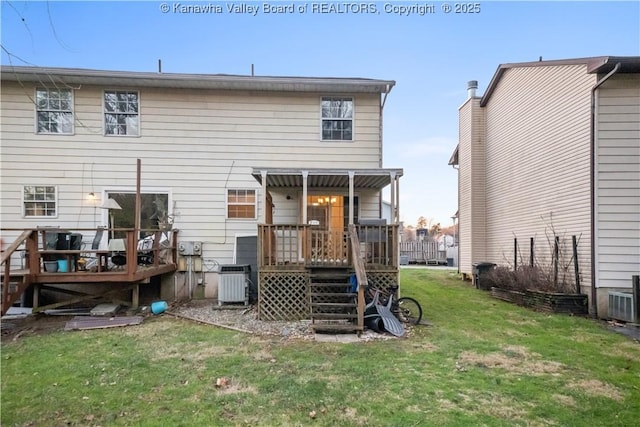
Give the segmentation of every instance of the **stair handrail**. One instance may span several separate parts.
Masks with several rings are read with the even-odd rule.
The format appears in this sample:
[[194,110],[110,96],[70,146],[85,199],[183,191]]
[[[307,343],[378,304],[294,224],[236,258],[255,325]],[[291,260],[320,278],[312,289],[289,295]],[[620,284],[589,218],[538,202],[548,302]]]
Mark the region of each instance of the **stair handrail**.
[[[0,310],[1,315],[5,315],[12,303],[21,295],[24,289],[14,294],[10,294],[11,257],[26,240],[27,242],[27,246],[30,246],[29,241],[33,242],[32,236],[35,231],[33,230],[24,230],[18,237],[0,256],[0,265],[4,264],[4,271],[2,285],[2,298]],[[28,277],[25,277],[24,288],[26,288],[30,281]],[[36,238],[35,242],[37,242],[37,234]]]
[[363,331],[364,329],[365,289],[369,286],[364,263],[360,253],[360,243],[356,227],[353,223],[348,226],[351,245],[352,261],[355,269],[358,286],[357,289],[357,318],[359,331]]
[[9,260],[11,256],[30,235],[34,230],[24,230],[20,236],[5,250],[2,253],[0,260],[0,264],[3,264]]

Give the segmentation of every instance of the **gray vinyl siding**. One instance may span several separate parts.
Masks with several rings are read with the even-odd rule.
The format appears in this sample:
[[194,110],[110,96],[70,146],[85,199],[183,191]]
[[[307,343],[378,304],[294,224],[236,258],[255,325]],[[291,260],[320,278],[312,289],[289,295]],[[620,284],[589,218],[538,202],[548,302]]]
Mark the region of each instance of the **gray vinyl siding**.
[[459,266],[460,272],[468,275],[472,274],[472,264],[485,260],[485,173],[484,112],[480,107],[480,98],[474,98],[467,101],[459,110],[460,123],[458,153],[459,169],[459,260]]
[[640,78],[636,75],[616,75],[602,85],[597,94],[596,151],[596,282],[599,288],[631,288],[631,275],[640,273]]
[[510,68],[506,70],[485,108],[486,114],[486,259],[504,265],[513,265],[515,237],[519,242],[518,264],[529,261],[529,238],[535,238],[536,263],[549,267],[555,234],[561,238],[561,267],[567,268],[567,282],[573,282],[573,265],[571,261],[571,236],[576,235],[579,241],[578,256],[582,284],[585,293],[591,281],[590,267],[590,91],[597,77],[586,73],[586,66],[578,65]]
[[[167,191],[176,208],[175,227],[181,229],[181,240],[203,240],[205,255],[214,253],[220,263],[232,262],[234,235],[256,233],[257,220],[226,220],[226,189],[254,188],[260,201],[261,187],[251,175],[252,167],[349,168],[380,168],[380,94],[338,94],[354,98],[354,140],[347,142],[321,142],[320,99],[325,93],[246,92],[82,86],[74,91],[75,126],[73,135],[39,135],[35,134],[34,86],[3,81],[1,105],[2,144],[0,148],[2,193],[0,197],[3,227],[20,228],[53,225],[71,229],[95,227],[107,223],[106,212],[89,203],[86,196],[91,190],[100,196],[104,190],[128,189],[134,192],[136,183],[136,159],[142,159],[141,190]],[[140,136],[103,136],[103,93],[105,89],[125,89],[139,91]],[[58,191],[58,217],[54,219],[22,218],[21,194],[23,185],[57,185]],[[5,242],[15,236],[5,235]]]

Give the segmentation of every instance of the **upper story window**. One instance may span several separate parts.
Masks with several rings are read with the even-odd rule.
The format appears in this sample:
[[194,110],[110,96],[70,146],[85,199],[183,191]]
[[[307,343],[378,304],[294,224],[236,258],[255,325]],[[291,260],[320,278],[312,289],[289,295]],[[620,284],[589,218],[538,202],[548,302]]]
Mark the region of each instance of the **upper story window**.
[[234,189],[230,189],[227,193],[227,218],[232,219],[256,219],[256,190]]
[[347,141],[351,141],[353,136],[353,98],[349,97],[323,97],[321,101],[322,119],[322,140]]
[[23,186],[23,213],[25,217],[53,217],[57,216],[57,192],[55,186]]
[[71,89],[36,89],[36,102],[37,134],[73,134],[73,98]]
[[139,96],[138,92],[132,91],[105,91],[104,94],[105,135],[118,135],[139,136]]

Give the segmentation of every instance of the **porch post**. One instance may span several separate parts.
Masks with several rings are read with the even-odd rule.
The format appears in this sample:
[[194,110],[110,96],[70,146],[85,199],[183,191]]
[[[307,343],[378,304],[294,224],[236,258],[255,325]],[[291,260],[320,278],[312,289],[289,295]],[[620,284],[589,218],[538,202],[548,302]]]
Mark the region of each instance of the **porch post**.
[[268,208],[267,203],[267,171],[265,170],[261,170],[262,192],[262,208],[263,206],[262,212],[260,216],[260,223],[265,225],[266,221],[266,209]]
[[307,207],[308,175],[309,172],[303,169],[302,174],[303,182],[302,205],[302,222],[303,224],[307,224],[308,219],[307,218]]
[[349,218],[348,216],[349,225],[354,224],[354,179],[355,173],[354,171],[350,171],[348,172],[349,176]]
[[396,191],[396,204],[395,219],[395,223],[398,224],[400,223],[399,206],[399,177],[394,174],[395,181]]
[[396,189],[396,177],[395,172],[390,172],[390,187],[391,217],[391,221],[394,225],[397,222],[396,217],[397,210]]

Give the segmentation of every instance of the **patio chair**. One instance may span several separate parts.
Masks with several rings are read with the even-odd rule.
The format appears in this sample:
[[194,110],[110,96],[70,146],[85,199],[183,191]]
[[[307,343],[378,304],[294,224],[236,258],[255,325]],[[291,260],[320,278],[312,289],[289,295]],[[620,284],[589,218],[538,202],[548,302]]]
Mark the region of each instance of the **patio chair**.
[[85,267],[86,270],[96,269],[100,271],[107,268],[108,251],[99,251],[100,247],[103,236],[105,231],[105,227],[98,227],[94,236],[91,246],[91,250],[97,252],[89,252],[83,255],[83,258],[86,260]]

